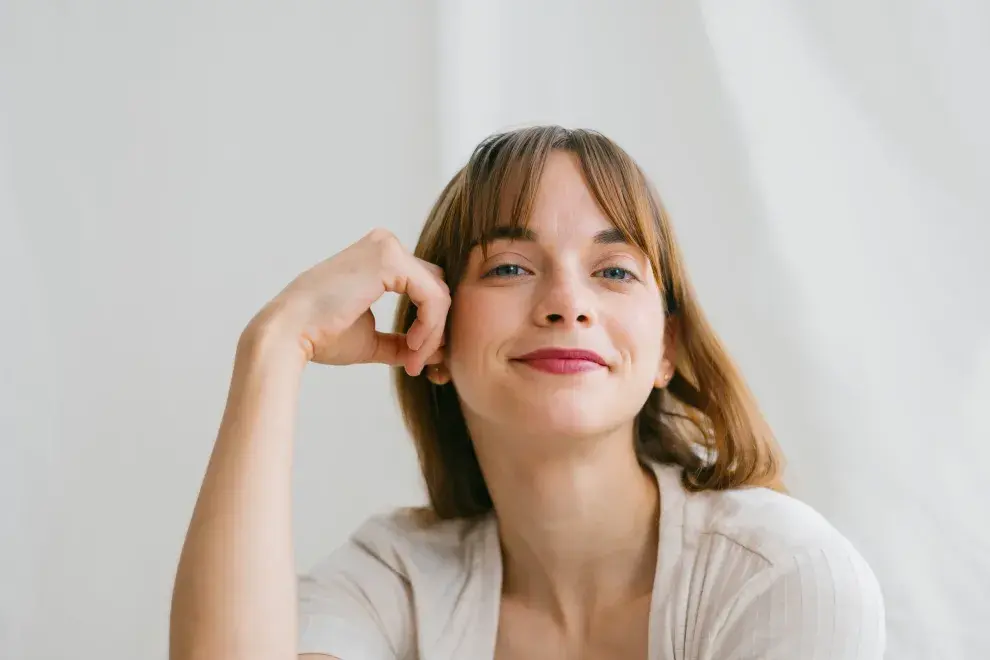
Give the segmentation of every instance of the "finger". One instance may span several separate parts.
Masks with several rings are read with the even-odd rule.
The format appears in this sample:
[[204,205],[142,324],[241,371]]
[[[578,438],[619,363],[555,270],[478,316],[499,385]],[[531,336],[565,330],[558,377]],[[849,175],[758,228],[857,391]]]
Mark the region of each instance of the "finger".
[[440,350],[444,332],[444,324],[433,329],[433,331],[419,349],[415,351],[407,365],[412,375],[418,375],[428,362],[429,358],[434,354]]
[[445,352],[441,349],[433,352],[425,361],[425,365],[435,365],[442,364],[445,359]]
[[[407,344],[412,351],[420,351],[427,342],[439,334],[441,339],[450,304],[449,299],[445,291],[438,291],[433,297],[425,300],[415,306],[415,317],[407,332]],[[434,346],[428,350],[433,350]]]
[[445,346],[445,342],[447,319],[445,318],[443,323],[439,324],[420,350],[427,356],[429,356],[436,351],[440,350]]
[[384,364],[391,366],[405,366],[410,353],[406,345],[406,336],[402,334],[375,332],[375,345],[371,356],[366,362]]
[[[375,348],[373,353],[365,362],[370,363],[385,364],[391,366],[405,366],[415,359],[417,365],[421,358],[407,348],[405,334],[376,332],[375,339]],[[445,361],[445,352],[441,348],[432,352],[419,366],[415,375],[421,372],[426,366],[440,364]]]
[[419,349],[428,337],[431,331],[431,329],[419,315],[419,308],[416,306],[416,316],[405,334],[406,338],[406,344],[410,351],[414,352]]
[[416,318],[407,331],[407,346],[414,351],[419,350],[435,329],[445,321],[450,302],[449,290],[437,266],[417,258],[408,252],[394,239],[381,242],[383,265],[385,267],[383,284],[388,291],[407,295],[416,309]]
[[418,260],[409,259],[409,271],[405,277],[406,288],[405,292],[416,307],[416,319],[407,333],[407,344],[412,351],[419,351],[429,338],[438,331],[442,332],[450,305],[449,290],[444,282],[435,275]]
[[443,269],[437,265],[428,261],[422,259],[416,258],[418,262],[428,270],[440,280],[445,280],[445,275]]

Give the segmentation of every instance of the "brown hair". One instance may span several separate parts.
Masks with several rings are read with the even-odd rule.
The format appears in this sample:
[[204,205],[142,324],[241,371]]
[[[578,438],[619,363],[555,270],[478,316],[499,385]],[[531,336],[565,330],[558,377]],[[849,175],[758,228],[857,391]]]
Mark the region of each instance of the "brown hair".
[[[782,457],[748,389],[704,315],[692,289],[668,219],[655,190],[634,160],[614,142],[594,131],[540,125],[497,134],[483,140],[466,164],[449,182],[430,211],[414,255],[441,267],[454,297],[473,245],[487,246],[497,226],[525,227],[547,157],[558,149],[578,156],[586,182],[604,213],[629,241],[647,254],[665,300],[667,314],[674,324],[676,347],[676,371],[666,389],[653,389],[636,420],[635,449],[640,460],[681,465],[684,484],[691,490],[718,490],[749,486],[765,486],[781,490]],[[490,512],[492,504],[453,385],[434,386],[424,375],[411,377],[397,367],[393,378],[405,422],[414,439],[434,516],[442,519],[470,517]],[[403,296],[396,311],[395,332],[407,332],[415,317],[415,307]]]

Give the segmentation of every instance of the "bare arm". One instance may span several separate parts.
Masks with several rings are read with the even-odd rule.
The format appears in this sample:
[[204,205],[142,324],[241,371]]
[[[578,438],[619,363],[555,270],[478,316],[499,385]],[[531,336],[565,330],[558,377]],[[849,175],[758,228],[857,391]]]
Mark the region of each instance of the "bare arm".
[[249,327],[239,341],[227,405],[181,555],[173,596],[170,638],[171,660],[227,659],[250,660],[288,660],[296,657],[296,587],[291,525],[291,476],[292,440],[301,371],[305,363],[301,350],[294,356],[274,341],[274,329],[263,324]]
[[[301,274],[253,319],[239,340],[227,404],[180,558],[173,595],[170,628],[170,660],[291,660],[297,657],[297,598],[291,523],[291,484],[292,444],[301,373],[308,361],[337,365],[374,362],[404,367],[413,376],[442,359],[441,343],[450,297],[439,268],[410,256],[389,232],[376,230],[348,248]],[[417,307],[417,320],[406,336],[377,332],[370,306],[385,292],[406,293]]]

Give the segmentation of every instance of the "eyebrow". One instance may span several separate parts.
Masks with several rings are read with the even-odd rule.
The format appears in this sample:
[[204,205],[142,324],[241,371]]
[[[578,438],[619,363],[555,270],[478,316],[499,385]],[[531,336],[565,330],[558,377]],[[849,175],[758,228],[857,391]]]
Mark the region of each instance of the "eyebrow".
[[[493,231],[486,236],[486,241],[503,240],[514,240],[535,242],[538,238],[536,233],[527,228],[502,226],[494,228]],[[596,233],[593,240],[595,244],[602,245],[621,244],[628,243],[624,235],[618,228],[613,227]]]

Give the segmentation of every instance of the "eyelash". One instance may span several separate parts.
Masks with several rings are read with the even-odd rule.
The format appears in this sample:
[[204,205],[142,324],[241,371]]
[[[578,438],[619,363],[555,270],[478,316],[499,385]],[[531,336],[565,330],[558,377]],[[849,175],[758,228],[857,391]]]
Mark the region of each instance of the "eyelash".
[[[608,266],[595,272],[600,273],[606,271],[621,271],[625,277],[619,278],[606,278],[615,281],[626,283],[634,281],[638,279],[633,272],[625,268],[617,266]],[[500,275],[496,272],[500,269],[513,268],[525,271],[525,269],[517,264],[501,264],[491,269],[483,276],[484,278],[493,277],[512,277],[512,275]]]

